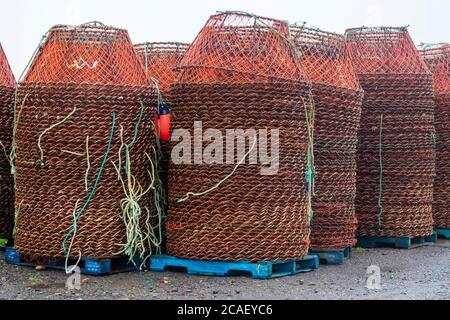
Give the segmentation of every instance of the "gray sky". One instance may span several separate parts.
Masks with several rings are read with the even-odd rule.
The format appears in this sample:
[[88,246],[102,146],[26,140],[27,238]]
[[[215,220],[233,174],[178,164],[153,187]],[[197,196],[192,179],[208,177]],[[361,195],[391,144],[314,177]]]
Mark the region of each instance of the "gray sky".
[[79,24],[95,20],[100,21],[106,24],[128,29],[132,40],[136,43],[148,41],[170,41],[189,42],[193,40],[210,15],[217,11],[234,10],[241,10],[265,16],[286,20],[290,22],[306,21],[309,26],[319,27],[324,30],[342,33],[349,27],[370,26],[401,26],[410,25],[409,30],[415,42],[449,42],[450,0],[271,0],[160,0],[156,1],[142,0],[0,0],[0,40],[7,55],[16,77],[22,72],[36,47],[42,35],[54,24]]

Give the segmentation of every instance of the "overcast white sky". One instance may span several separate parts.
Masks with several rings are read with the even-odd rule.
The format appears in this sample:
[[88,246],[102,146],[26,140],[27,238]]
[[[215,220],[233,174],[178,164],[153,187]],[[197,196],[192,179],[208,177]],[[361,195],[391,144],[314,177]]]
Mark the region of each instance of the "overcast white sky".
[[78,24],[95,20],[111,25],[128,29],[132,40],[136,43],[148,41],[170,41],[189,42],[193,40],[210,15],[217,11],[234,10],[242,10],[265,16],[286,20],[292,22],[305,21],[311,26],[318,27],[324,30],[342,33],[349,27],[370,26],[401,26],[410,25],[410,32],[415,42],[449,42],[450,12],[450,0],[265,0],[159,0],[155,1],[145,0],[0,0],[0,40],[17,78],[29,60],[41,37],[54,24]]

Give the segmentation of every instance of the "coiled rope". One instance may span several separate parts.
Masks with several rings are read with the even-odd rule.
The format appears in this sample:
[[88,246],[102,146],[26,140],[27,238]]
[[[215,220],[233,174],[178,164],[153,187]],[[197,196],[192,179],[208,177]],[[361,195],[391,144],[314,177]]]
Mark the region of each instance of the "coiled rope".
[[[145,154],[150,163],[151,170],[147,171],[150,177],[150,184],[148,188],[144,189],[142,185],[137,181],[132,172],[132,161],[130,157],[130,151],[138,137],[138,133],[145,109],[144,103],[141,101],[141,108],[138,120],[137,120],[132,141],[128,144],[125,143],[123,137],[123,125],[120,129],[120,133],[121,145],[119,149],[118,165],[112,162],[122,186],[125,196],[121,201],[122,218],[124,222],[126,230],[126,243],[120,246],[124,247],[116,255],[124,254],[128,256],[130,261],[136,266],[135,257],[140,257],[141,261],[140,270],[144,266],[145,262],[152,254],[152,248],[154,246],[157,254],[161,254],[162,234],[162,222],[165,209],[165,195],[160,178],[158,174],[161,157],[161,150],[159,140],[159,133],[156,135],[153,122],[153,126],[150,130],[154,133],[156,147],[151,146],[153,158],[146,151]],[[140,201],[151,191],[153,191],[156,215],[151,215],[149,208],[141,206]],[[163,101],[159,88],[157,79],[152,78],[158,93],[158,103],[157,108],[159,113],[160,106]],[[124,149],[125,156],[125,178],[122,177],[121,170],[122,158],[121,154]],[[141,226],[143,213],[146,213],[145,224],[145,230]],[[155,227],[151,223],[151,219],[158,218]],[[155,234],[155,229],[159,230]]]

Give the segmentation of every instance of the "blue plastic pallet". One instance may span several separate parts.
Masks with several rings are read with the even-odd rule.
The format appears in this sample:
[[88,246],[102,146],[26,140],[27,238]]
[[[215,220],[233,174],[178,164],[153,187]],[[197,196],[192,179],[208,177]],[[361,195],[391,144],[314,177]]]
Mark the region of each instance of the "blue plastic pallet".
[[439,238],[450,239],[450,229],[448,228],[435,228],[435,231],[438,237]]
[[344,263],[346,259],[350,256],[351,251],[351,247],[346,247],[348,248],[333,250],[310,250],[309,254],[317,255],[319,259],[319,262],[322,263],[332,265],[340,265]]
[[[82,274],[99,276],[132,271],[138,271],[134,264],[128,262],[128,258],[106,259],[102,259],[87,257],[82,257],[79,266]],[[6,247],[5,254],[5,261],[9,264],[22,266],[35,267],[36,265],[24,262],[15,248],[11,247]],[[50,262],[44,266],[49,269],[65,270],[64,262],[57,261],[59,262]],[[134,259],[136,265],[139,266],[142,262],[139,257]],[[75,260],[69,260],[69,266],[77,261]]]
[[435,233],[427,237],[374,237],[359,237],[358,239],[357,246],[365,248],[386,247],[392,247],[402,249],[408,249],[422,246],[426,243],[435,243],[437,240],[437,234]]
[[185,270],[188,274],[199,275],[229,276],[232,275],[246,275],[251,274],[252,278],[257,279],[267,279],[292,275],[299,273],[308,272],[319,268],[319,260],[317,256],[311,255],[299,260],[284,261],[258,262],[254,263],[246,261],[233,262],[221,261],[208,261],[183,259],[165,255],[155,256],[150,258],[150,270],[161,272],[169,270]]

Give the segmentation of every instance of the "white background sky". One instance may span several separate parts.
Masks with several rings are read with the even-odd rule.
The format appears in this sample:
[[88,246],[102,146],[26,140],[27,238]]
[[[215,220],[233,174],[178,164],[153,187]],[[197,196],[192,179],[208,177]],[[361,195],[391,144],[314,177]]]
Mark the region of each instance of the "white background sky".
[[286,20],[290,22],[306,21],[310,26],[318,27],[324,30],[342,33],[349,27],[370,26],[401,26],[410,25],[409,30],[415,42],[450,42],[450,0],[265,0],[159,0],[155,1],[145,0],[0,0],[0,40],[17,78],[26,65],[43,34],[54,24],[78,24],[95,20],[111,25],[127,29],[134,43],[149,41],[168,41],[191,42],[205,23],[208,17],[217,11],[234,10],[241,10],[265,16]]

